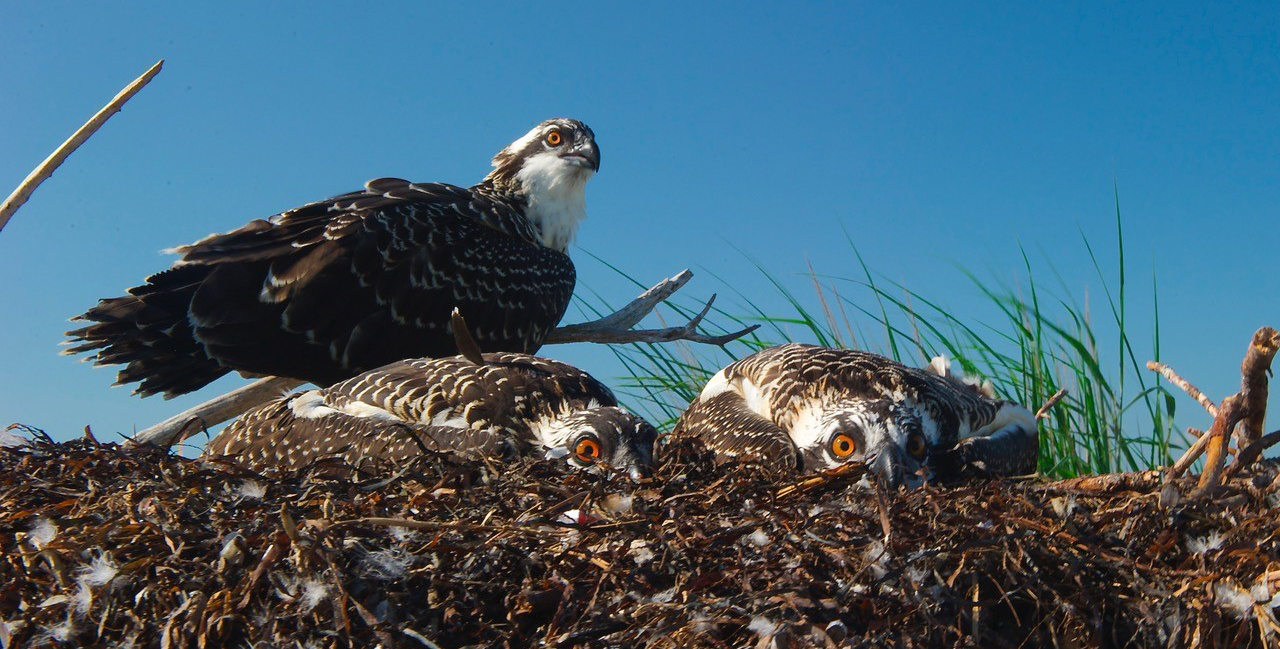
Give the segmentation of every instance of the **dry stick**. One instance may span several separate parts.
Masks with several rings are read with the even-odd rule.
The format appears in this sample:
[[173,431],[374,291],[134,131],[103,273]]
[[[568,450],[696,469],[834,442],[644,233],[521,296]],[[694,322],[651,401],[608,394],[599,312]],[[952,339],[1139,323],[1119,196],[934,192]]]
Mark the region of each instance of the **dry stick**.
[[1199,456],[1203,453],[1208,441],[1209,437],[1205,432],[1192,428],[1188,428],[1187,432],[1195,436],[1196,440],[1187,450],[1183,455],[1165,474],[1165,483],[1171,482],[1181,476]]
[[1049,410],[1061,400],[1067,393],[1066,388],[1060,389],[1045,402],[1035,414],[1035,419],[1038,420],[1048,418]]
[[716,336],[710,336],[697,333],[695,329],[709,311],[715,299],[715,294],[708,301],[700,313],[684,326],[661,329],[641,330],[630,330],[633,326],[654,310],[658,304],[672,295],[692,277],[692,273],[686,269],[675,276],[662,281],[647,290],[617,312],[594,321],[555,328],[546,338],[544,344],[555,344],[575,342],[616,343],[651,342],[667,342],[683,340],[708,344],[723,345],[754,331],[760,325],[753,325],[737,332]]
[[52,175],[65,159],[106,123],[109,118],[121,109],[123,105],[154,78],[162,68],[163,60],[160,60],[141,76],[126,87],[37,167],[30,174],[0,206],[0,231],[4,228],[11,217],[29,198],[39,185]]
[[1196,400],[1213,416],[1218,416],[1218,407],[1196,387],[1180,376],[1171,368],[1165,364],[1149,360],[1146,365],[1147,369],[1158,372],[1173,384],[1179,387]]
[[1226,448],[1232,431],[1244,415],[1238,396],[1234,395],[1223,400],[1219,408],[1219,413],[1206,435],[1208,439],[1205,451],[1205,466],[1196,488],[1190,496],[1195,497],[1206,494],[1220,483],[1221,476],[1226,455]]
[[1242,449],[1256,442],[1262,436],[1268,395],[1268,371],[1280,345],[1280,333],[1270,327],[1262,327],[1255,332],[1241,366],[1242,384],[1240,395],[1244,413],[1243,421],[1236,431],[1237,448]]

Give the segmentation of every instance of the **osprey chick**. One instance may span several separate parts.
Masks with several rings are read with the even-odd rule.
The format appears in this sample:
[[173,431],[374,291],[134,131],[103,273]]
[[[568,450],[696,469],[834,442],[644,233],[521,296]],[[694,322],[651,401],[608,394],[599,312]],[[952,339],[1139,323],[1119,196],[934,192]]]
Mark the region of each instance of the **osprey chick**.
[[294,469],[334,456],[357,468],[371,468],[421,454],[423,449],[496,457],[539,454],[551,458],[563,457],[576,467],[591,468],[603,462],[639,480],[651,471],[656,430],[647,421],[620,408],[610,390],[585,372],[563,363],[519,353],[488,353],[478,365],[462,357],[401,360],[325,388],[292,394],[258,406],[233,422],[206,446],[205,456],[231,456],[255,471],[270,468]]
[[1039,438],[1034,416],[1021,405],[987,396],[977,388],[934,371],[911,368],[876,354],[793,343],[763,350],[727,366],[713,377],[678,421],[673,435],[697,436],[724,458],[743,458],[810,473],[852,461],[863,461],[892,486],[912,481],[923,467],[927,473],[936,468],[934,458],[960,461],[996,475],[1015,475],[1034,471]]
[[599,168],[600,152],[590,128],[575,119],[551,119],[539,125],[493,157],[493,172],[472,188],[390,179],[370,180],[364,190],[313,203],[174,249],[182,257],[168,270],[152,276],[126,296],[107,299],[75,319],[94,323],[70,332],[69,354],[91,351],[94,364],[124,364],[116,384],[138,382],[137,394],[165,393],[166,398],[198,389],[229,372],[289,377],[326,385],[406,357],[456,355],[449,322],[454,307],[467,317],[481,350],[535,352],[563,315],[575,286],[575,269],[565,251],[585,213],[584,184]]

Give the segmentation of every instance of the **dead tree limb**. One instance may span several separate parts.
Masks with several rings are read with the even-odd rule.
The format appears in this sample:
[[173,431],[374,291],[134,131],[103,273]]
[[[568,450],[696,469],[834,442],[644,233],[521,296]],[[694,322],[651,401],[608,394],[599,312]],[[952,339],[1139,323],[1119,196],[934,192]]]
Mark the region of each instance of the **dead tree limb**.
[[1262,436],[1268,396],[1268,374],[1270,367],[1280,345],[1280,333],[1270,327],[1262,327],[1255,332],[1241,366],[1242,384],[1240,395],[1245,416],[1236,431],[1237,448],[1242,449],[1258,441]]
[[1181,476],[1190,466],[1197,459],[1202,455],[1207,444],[1208,440],[1208,435],[1203,431],[1188,427],[1187,432],[1195,437],[1195,441],[1172,467],[1165,473],[1165,483],[1171,482]]
[[1189,395],[1196,400],[1213,416],[1218,416],[1218,407],[1196,387],[1176,373],[1173,369],[1162,363],[1148,360],[1146,368],[1159,373],[1172,383],[1182,389]]
[[[714,295],[700,313],[684,326],[662,329],[630,330],[661,302],[672,295],[692,278],[692,273],[686,269],[677,275],[659,282],[615,313],[591,322],[555,328],[547,338],[546,343],[589,342],[611,343],[642,342],[666,342],[680,340],[721,345],[754,331],[758,324],[737,332],[717,336],[701,334],[695,330],[714,303]],[[135,434],[129,443],[168,446],[235,417],[255,406],[285,393],[306,382],[300,380],[280,377],[267,377],[201,404]],[[478,348],[465,351],[478,357]]]
[[1231,437],[1231,432],[1244,416],[1244,411],[1239,399],[1239,395],[1234,395],[1223,400],[1218,409],[1218,414],[1206,435],[1205,466],[1196,488],[1192,493],[1192,497],[1204,495],[1220,484],[1226,453],[1227,445]]
[[0,230],[2,230],[15,212],[26,202],[33,193],[65,160],[73,152],[106,123],[108,119],[121,109],[124,104],[151,81],[160,71],[165,61],[161,60],[125,88],[30,173],[0,207]]
[[688,341],[717,345],[721,345],[741,337],[757,329],[760,325],[753,325],[737,332],[716,336],[701,334],[696,331],[698,325],[709,311],[716,298],[713,294],[700,313],[684,326],[660,329],[638,330],[630,329],[656,308],[658,304],[672,295],[693,276],[687,268],[677,275],[662,281],[647,290],[628,304],[611,315],[589,322],[558,327],[548,335],[545,344],[556,344],[578,342],[615,343]]

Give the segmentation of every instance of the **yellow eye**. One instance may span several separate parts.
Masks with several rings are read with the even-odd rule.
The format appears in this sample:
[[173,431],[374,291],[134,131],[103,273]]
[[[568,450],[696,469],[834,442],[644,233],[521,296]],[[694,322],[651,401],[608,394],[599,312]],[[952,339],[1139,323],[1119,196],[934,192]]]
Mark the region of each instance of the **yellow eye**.
[[554,147],[559,146],[563,141],[563,137],[559,131],[552,131],[546,136],[545,140],[547,144]]
[[599,458],[601,451],[599,443],[595,439],[588,437],[584,437],[577,442],[573,451],[581,461],[592,461]]
[[925,437],[918,433],[914,433],[908,439],[906,447],[908,454],[915,458],[919,458],[924,456],[927,449],[927,443]]
[[847,458],[854,454],[856,450],[856,444],[853,438],[846,434],[841,433],[833,437],[830,445],[832,453],[836,458],[843,459]]

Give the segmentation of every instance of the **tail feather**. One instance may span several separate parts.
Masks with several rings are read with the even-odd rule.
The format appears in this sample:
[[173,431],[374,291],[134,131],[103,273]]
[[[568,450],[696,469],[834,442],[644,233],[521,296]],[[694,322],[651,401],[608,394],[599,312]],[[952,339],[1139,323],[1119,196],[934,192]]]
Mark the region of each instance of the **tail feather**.
[[195,338],[188,317],[188,309],[195,292],[210,270],[207,266],[179,265],[148,278],[146,284],[132,289],[127,296],[101,300],[97,306],[71,320],[94,323],[68,332],[70,339],[65,354],[90,353],[86,359],[97,365],[121,364],[125,366],[117,375],[117,384],[140,383],[134,393],[145,396],[162,392],[168,398],[198,389],[226,374],[230,370],[206,355],[202,344]]

